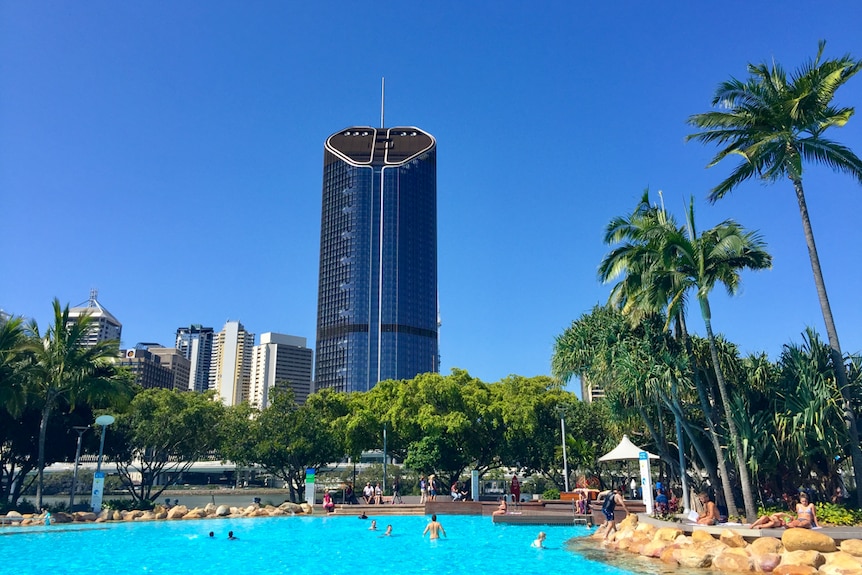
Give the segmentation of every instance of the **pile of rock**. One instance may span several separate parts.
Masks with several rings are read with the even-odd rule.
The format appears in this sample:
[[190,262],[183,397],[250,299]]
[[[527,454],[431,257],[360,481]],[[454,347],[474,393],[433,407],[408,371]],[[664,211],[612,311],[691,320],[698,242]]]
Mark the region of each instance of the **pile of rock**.
[[632,514],[620,523],[618,530],[603,543],[609,549],[623,550],[659,560],[669,564],[689,568],[709,568],[725,572],[765,572],[780,575],[839,575],[862,574],[862,539],[845,540],[838,546],[830,536],[807,529],[792,528],[784,531],[780,539],[773,537],[759,537],[748,543],[738,532],[727,528],[716,538],[705,530],[694,530],[689,537],[676,527],[660,527],[637,520],[637,516]]
[[208,504],[204,507],[189,508],[183,505],[178,505],[168,509],[160,505],[151,511],[131,510],[133,511],[104,510],[98,514],[91,512],[81,512],[69,513],[59,512],[48,514],[22,514],[11,510],[0,523],[20,526],[43,525],[48,521],[53,524],[91,522],[100,523],[110,521],[142,521],[217,518],[221,517],[234,518],[286,516],[313,513],[313,508],[307,503],[298,504],[286,502],[277,507],[270,505],[250,505],[246,507],[233,507],[221,505]]

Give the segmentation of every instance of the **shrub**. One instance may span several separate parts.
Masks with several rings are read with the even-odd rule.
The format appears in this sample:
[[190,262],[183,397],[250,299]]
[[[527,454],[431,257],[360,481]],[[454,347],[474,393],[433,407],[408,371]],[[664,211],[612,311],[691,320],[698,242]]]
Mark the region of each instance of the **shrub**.
[[542,493],[542,498],[546,500],[560,500],[560,491],[555,488],[549,488]]
[[824,503],[815,504],[817,518],[819,523],[838,526],[852,526],[862,523],[862,511],[850,509],[841,504]]

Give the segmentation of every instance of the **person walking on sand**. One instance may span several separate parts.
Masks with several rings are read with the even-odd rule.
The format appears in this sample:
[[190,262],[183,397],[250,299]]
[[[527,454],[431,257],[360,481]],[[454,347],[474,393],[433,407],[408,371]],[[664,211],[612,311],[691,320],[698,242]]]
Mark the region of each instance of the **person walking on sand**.
[[445,530],[441,524],[437,520],[436,514],[432,514],[431,518],[431,522],[429,522],[422,534],[423,538],[425,534],[430,532],[430,540],[435,540],[439,538],[439,534],[441,531],[444,536],[447,536]]

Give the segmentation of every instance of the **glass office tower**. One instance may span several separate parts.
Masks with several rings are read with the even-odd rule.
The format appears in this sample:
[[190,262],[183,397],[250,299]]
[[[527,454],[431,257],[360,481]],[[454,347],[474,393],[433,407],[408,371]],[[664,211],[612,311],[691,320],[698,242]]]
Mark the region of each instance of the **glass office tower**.
[[325,141],[315,382],[315,389],[332,388],[338,391],[365,391],[385,379],[410,379],[421,373],[439,371],[437,303],[436,191],[436,141],[431,135],[413,127],[386,128],[352,127],[332,135]]

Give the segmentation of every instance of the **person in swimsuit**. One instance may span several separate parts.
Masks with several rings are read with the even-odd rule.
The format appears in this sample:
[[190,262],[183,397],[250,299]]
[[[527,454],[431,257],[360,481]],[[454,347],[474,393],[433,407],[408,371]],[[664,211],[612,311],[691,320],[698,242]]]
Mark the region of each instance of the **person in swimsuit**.
[[803,492],[799,494],[799,502],[796,506],[797,518],[785,524],[788,527],[794,527],[810,529],[817,526],[816,514],[814,505],[810,503],[807,494]]
[[445,530],[442,526],[437,520],[436,514],[432,514],[431,518],[431,522],[429,522],[422,534],[424,540],[425,533],[430,533],[430,539],[435,540],[439,538],[439,534],[441,531],[443,535],[446,536]]
[[751,526],[752,529],[779,528],[785,527],[787,522],[788,514],[784,512],[779,512],[759,517]]
[[538,548],[544,548],[543,544],[546,537],[546,532],[540,531],[536,539],[532,542],[531,547]]
[[699,516],[696,523],[703,525],[716,525],[719,520],[719,513],[716,504],[710,500],[709,495],[705,492],[701,492],[698,496],[704,507],[704,511]]
[[505,497],[500,500],[499,507],[494,512],[493,510],[492,516],[505,515],[507,514],[507,503]]
[[607,495],[602,507],[602,511],[606,517],[606,521],[604,529],[604,538],[607,539],[614,530],[615,532],[615,508],[617,504],[621,505],[624,510],[628,513],[628,510],[622,495],[622,487],[618,488],[614,488],[612,492]]

